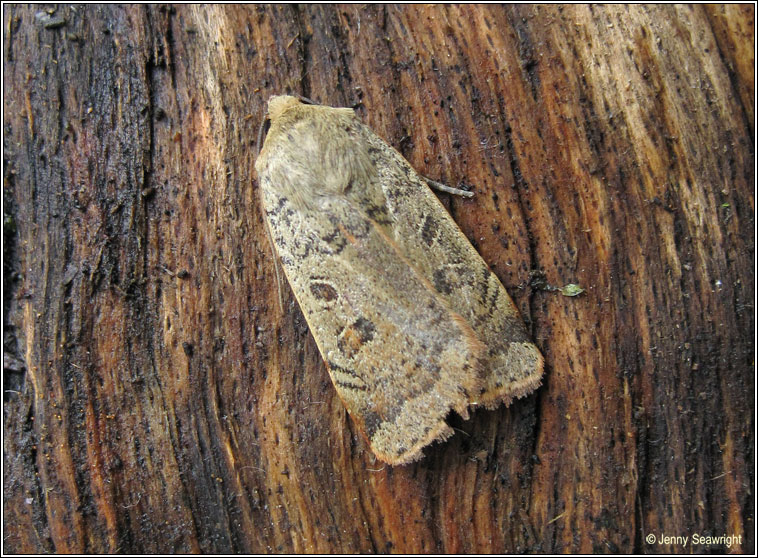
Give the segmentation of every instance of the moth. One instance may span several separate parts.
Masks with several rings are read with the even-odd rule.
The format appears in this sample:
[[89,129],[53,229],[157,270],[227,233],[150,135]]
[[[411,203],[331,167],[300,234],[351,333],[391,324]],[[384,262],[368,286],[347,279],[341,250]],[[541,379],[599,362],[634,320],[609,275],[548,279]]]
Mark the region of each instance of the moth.
[[531,341],[518,311],[502,285],[457,226],[423,177],[396,151],[360,122],[352,109],[305,104],[293,96],[273,96],[268,103],[268,132],[255,164],[265,221],[287,278],[345,407],[379,459],[394,466],[420,459],[425,445],[448,438],[453,432],[445,420],[451,410],[468,419],[468,407],[484,406],[490,409],[533,391],[541,383],[543,356]]

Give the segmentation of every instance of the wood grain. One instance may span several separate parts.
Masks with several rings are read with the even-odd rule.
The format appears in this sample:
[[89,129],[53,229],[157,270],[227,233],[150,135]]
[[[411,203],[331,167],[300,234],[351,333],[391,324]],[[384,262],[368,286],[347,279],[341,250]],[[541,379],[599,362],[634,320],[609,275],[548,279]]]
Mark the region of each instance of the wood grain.
[[[49,13],[42,7],[14,5],[4,10],[4,551],[9,553],[444,552],[754,552],[754,6],[250,6],[68,6]],[[513,296],[547,361],[543,387],[510,407],[449,420],[458,432],[416,464],[394,468],[377,463],[344,411],[286,282],[280,295],[260,210],[253,169],[257,131],[270,94],[296,93],[330,105],[354,106],[362,119],[426,175],[451,185],[473,186],[473,201],[441,196],[460,226]],[[648,535],[687,536],[739,535],[739,543],[692,547],[645,542]],[[587,289],[580,297],[566,297],[551,288],[572,283]]]

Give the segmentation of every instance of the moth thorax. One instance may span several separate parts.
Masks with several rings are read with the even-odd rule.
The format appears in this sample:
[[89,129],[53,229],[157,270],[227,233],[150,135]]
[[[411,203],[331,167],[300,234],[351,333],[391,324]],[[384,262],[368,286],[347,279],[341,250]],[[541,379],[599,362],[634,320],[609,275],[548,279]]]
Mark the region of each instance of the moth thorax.
[[288,109],[301,103],[296,97],[285,95],[281,95],[279,96],[272,96],[268,102],[268,117],[273,121],[277,119]]

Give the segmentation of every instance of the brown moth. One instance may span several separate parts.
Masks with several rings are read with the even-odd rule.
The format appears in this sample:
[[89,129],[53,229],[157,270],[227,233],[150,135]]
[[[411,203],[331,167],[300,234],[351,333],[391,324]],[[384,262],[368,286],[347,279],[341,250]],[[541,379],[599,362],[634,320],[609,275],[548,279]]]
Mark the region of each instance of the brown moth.
[[452,409],[467,419],[469,406],[495,407],[531,392],[540,384],[544,359],[529,338],[522,319],[506,291],[429,188],[426,179],[415,172],[406,160],[358,120],[352,109],[303,104],[292,96],[273,96],[268,103],[269,130],[255,165],[264,209],[271,236],[285,272],[342,401],[379,459],[393,465],[421,459],[424,446],[453,434],[445,419]]

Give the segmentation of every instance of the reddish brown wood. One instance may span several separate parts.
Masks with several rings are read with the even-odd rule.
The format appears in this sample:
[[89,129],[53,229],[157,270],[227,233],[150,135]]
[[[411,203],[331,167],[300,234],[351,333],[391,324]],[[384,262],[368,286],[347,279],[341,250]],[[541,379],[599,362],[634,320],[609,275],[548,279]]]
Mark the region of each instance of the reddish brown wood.
[[[729,551],[754,553],[754,7],[658,6],[118,6],[12,7],[4,9],[4,347],[4,552],[209,552],[720,552],[724,543],[692,546],[693,534],[742,537]],[[459,432],[414,465],[391,468],[376,462],[344,411],[286,282],[280,309],[274,263],[259,211],[253,167],[257,131],[270,94],[297,93],[326,104],[354,106],[366,123],[401,151],[418,170],[442,182],[474,186],[473,201],[441,196],[462,228],[513,295],[547,360],[544,386],[508,408],[450,420]],[[574,299],[544,287],[579,283],[587,292]],[[645,542],[651,536],[690,537],[689,547]]]

